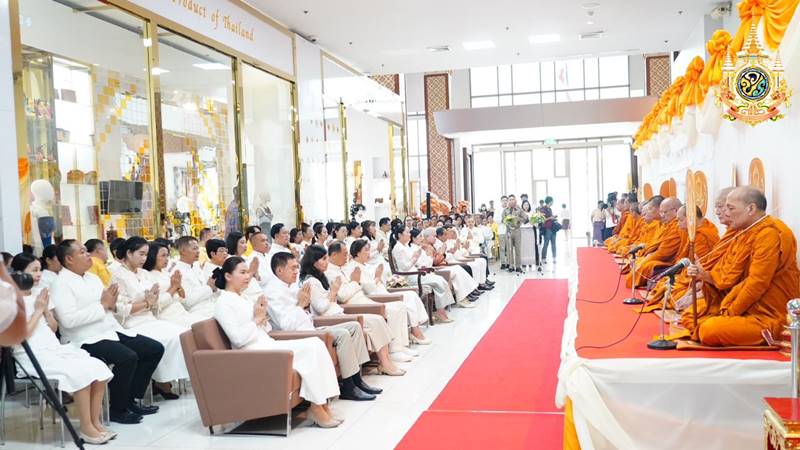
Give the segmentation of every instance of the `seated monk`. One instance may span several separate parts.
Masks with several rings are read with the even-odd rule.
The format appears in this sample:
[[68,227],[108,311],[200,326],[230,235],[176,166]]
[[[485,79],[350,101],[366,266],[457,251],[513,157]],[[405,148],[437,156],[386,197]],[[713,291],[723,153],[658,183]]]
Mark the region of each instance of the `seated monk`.
[[[699,207],[696,210],[697,224],[695,240],[694,254],[695,258],[700,259],[709,254],[719,240],[718,230],[714,224],[703,217],[702,212]],[[688,224],[685,205],[678,210],[677,220],[679,228],[681,232],[682,244],[680,249],[670,265],[677,263],[680,259],[692,257],[689,253]],[[667,278],[663,278],[657,282],[655,287],[648,292],[647,303],[653,307],[645,308],[644,312],[648,312],[653,310],[659,308],[662,303],[666,287]],[[679,279],[686,276],[682,272],[677,278],[671,294],[675,294]],[[668,302],[668,308],[673,306],[672,299],[677,299],[681,296],[672,295]]]
[[629,213],[628,203],[626,197],[615,201],[615,206],[620,216],[617,223],[612,232],[612,236],[604,241],[604,246],[607,248],[618,240],[621,236],[622,231],[628,223]]
[[611,253],[618,254],[621,252],[625,252],[630,246],[630,242],[637,242],[638,237],[645,222],[640,212],[639,204],[637,202],[629,203],[628,212],[630,213],[625,226],[620,233],[619,238],[614,242],[608,245],[608,251]]
[[764,343],[762,330],[768,330],[775,335],[780,334],[786,322],[787,301],[800,296],[800,272],[796,262],[797,244],[792,231],[781,221],[766,214],[767,200],[763,193],[752,187],[740,187],[733,190],[727,197],[725,213],[730,221],[730,227],[737,232],[728,248],[710,271],[701,264],[691,265],[686,273],[702,281],[702,292],[708,306],[705,314],[698,318],[698,325],[695,330],[691,320],[683,320],[695,340],[710,346],[728,346],[759,345]]
[[[659,237],[662,228],[659,209],[661,198],[653,199],[646,203],[642,211],[644,223],[641,228],[638,239],[632,241],[626,246],[620,248],[620,255],[626,258],[630,258],[629,252],[636,246],[642,246],[642,249],[636,252],[637,257],[642,257],[644,249]],[[622,273],[627,275],[630,271],[630,259],[623,265]]]
[[632,285],[640,288],[646,286],[649,279],[655,276],[657,272],[670,266],[673,262],[681,246],[681,233],[677,221],[677,212],[681,205],[680,199],[671,197],[664,200],[659,207],[662,226],[661,232],[657,239],[651,241],[643,251],[644,258],[637,262],[636,273],[629,273],[626,278],[626,284],[629,289]]

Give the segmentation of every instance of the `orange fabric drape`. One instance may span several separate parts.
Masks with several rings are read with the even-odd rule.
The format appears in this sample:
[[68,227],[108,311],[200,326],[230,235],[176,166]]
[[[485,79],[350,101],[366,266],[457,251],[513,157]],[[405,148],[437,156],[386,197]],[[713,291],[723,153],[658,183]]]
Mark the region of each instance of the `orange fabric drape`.
[[679,116],[683,115],[687,107],[701,104],[705,97],[707,89],[704,89],[700,82],[700,77],[703,71],[705,64],[701,57],[695,56],[689,65],[684,76],[685,81],[685,85],[680,95],[679,102]]
[[704,68],[700,78],[700,82],[705,92],[712,86],[718,85],[722,79],[722,68],[724,64],[726,51],[730,52],[732,58],[735,58],[734,52],[730,51],[730,45],[732,38],[729,32],[725,30],[716,30],[710,39],[707,43],[706,48],[709,55],[709,59]]
[[753,22],[758,24],[763,18],[764,42],[768,48],[774,50],[778,48],[789,25],[800,0],[742,0],[738,5],[739,15],[741,20],[741,24],[731,44],[734,51],[741,51]]
[[674,117],[679,117],[679,101],[681,93],[685,84],[685,78],[680,75],[669,89],[670,92],[668,105],[665,111],[665,120],[660,124],[665,125],[671,125]]
[[564,409],[564,422],[563,445],[563,450],[581,450],[575,427],[573,413],[573,407],[571,399],[567,396]]

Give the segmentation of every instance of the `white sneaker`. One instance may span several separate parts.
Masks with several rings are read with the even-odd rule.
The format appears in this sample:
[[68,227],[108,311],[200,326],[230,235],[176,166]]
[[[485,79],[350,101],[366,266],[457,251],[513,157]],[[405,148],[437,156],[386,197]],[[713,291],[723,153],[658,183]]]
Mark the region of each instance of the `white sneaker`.
[[412,361],[412,357],[409,355],[403,352],[396,352],[394,353],[390,353],[390,359],[394,362],[408,362]]
[[476,307],[476,305],[468,300],[465,299],[457,303],[457,306],[463,308],[467,308],[467,309]]
[[419,345],[430,345],[433,341],[429,338],[425,338],[421,339],[416,337],[410,334],[409,338],[411,343]]

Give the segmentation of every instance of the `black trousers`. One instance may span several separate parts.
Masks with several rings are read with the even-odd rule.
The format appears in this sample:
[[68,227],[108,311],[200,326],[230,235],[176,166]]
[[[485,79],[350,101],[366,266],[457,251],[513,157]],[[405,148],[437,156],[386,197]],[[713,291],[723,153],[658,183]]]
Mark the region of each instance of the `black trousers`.
[[473,275],[471,267],[467,264],[460,264],[461,267],[471,276]]
[[85,350],[92,356],[114,366],[112,370],[114,376],[109,383],[110,403],[110,410],[117,412],[126,411],[135,398],[143,398],[154,371],[162,358],[164,351],[163,345],[153,339],[140,335],[132,337],[123,334],[117,333],[119,341],[103,340],[90,344],[84,344],[81,348]]

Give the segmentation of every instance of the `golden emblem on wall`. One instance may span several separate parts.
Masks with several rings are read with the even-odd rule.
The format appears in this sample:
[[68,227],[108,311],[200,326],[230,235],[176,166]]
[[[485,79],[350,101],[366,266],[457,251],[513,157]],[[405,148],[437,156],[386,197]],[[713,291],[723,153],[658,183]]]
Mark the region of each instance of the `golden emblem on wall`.
[[723,76],[717,96],[719,101],[727,107],[723,118],[733,121],[740,120],[753,126],[767,120],[776,121],[784,117],[779,107],[782,105],[789,106],[790,91],[783,76],[784,68],[778,52],[772,61],[762,47],[757,35],[756,23],[754,21],[742,50],[736,54],[737,60],[735,65],[727,52],[723,68]]

